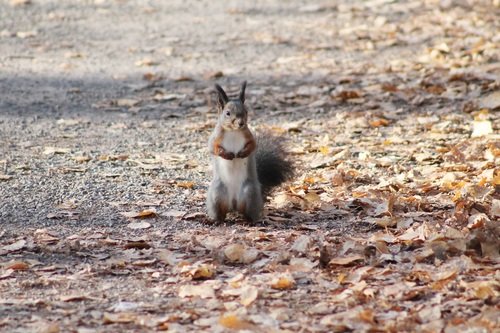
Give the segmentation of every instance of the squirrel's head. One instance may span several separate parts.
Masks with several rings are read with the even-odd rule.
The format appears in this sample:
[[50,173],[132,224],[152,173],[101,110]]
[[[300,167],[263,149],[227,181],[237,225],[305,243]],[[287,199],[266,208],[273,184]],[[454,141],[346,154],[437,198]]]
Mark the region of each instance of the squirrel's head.
[[218,105],[219,121],[223,128],[227,130],[237,130],[242,129],[247,127],[248,112],[245,106],[245,97],[246,81],[244,81],[241,87],[238,98],[234,99],[229,99],[226,94],[222,87],[215,83],[215,88],[217,92],[218,96]]

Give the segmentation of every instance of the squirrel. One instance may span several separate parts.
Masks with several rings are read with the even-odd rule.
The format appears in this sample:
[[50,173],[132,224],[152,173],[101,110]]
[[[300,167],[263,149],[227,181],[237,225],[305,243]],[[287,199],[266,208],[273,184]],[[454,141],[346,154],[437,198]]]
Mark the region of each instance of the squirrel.
[[265,199],[272,188],[279,185],[290,178],[293,173],[292,163],[285,158],[285,153],[280,138],[269,135],[255,137],[248,127],[248,112],[245,102],[246,80],[241,87],[238,98],[230,100],[220,85],[214,84],[218,97],[218,120],[214,130],[209,139],[209,150],[212,156],[213,179],[210,184],[206,201],[208,215],[210,219],[222,222],[229,211],[236,211],[242,214],[247,221],[254,222],[261,217]]

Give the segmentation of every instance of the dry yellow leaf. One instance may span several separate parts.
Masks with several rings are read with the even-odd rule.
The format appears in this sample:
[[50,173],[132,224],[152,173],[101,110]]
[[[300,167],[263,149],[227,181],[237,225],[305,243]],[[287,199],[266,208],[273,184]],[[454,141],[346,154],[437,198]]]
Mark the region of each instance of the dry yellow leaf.
[[321,146],[319,149],[320,153],[322,153],[324,155],[328,155],[330,152],[330,148],[327,146]]
[[303,197],[310,203],[317,203],[321,201],[320,198],[320,197],[317,193],[313,192],[309,192]]
[[295,286],[295,281],[292,276],[288,275],[284,275],[276,278],[271,281],[271,287],[274,289],[282,290],[294,288]]
[[255,326],[253,325],[247,321],[240,318],[237,315],[233,314],[226,314],[222,316],[221,316],[219,320],[219,324],[224,327],[227,328],[236,330],[251,329]]
[[194,187],[195,183],[192,181],[186,181],[184,182],[177,182],[176,185],[178,187],[189,189],[192,189]]
[[381,118],[377,119],[376,119],[369,122],[370,126],[375,127],[387,126],[389,125],[389,121],[385,119]]
[[485,285],[480,285],[482,286],[478,286],[475,290],[475,296],[479,298],[480,299],[486,299],[490,297],[496,297],[498,293],[491,287],[493,286]]
[[204,264],[200,266],[195,268],[190,271],[189,272],[190,277],[191,276],[193,280],[208,279],[212,278],[215,274],[215,268],[213,265],[209,264]]
[[140,211],[136,211],[124,212],[120,212],[120,214],[126,217],[133,218],[144,218],[155,217],[156,215],[156,211],[152,210],[144,210]]
[[375,319],[375,316],[373,310],[369,309],[365,309],[365,310],[360,311],[358,315],[360,319],[368,323],[376,325]]

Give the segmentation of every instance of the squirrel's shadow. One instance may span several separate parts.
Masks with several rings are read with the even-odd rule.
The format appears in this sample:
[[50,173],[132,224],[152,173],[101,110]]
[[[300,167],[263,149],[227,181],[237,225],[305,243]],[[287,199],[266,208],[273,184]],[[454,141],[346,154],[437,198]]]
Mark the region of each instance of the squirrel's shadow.
[[212,221],[207,216],[201,221],[205,226],[223,227],[264,228],[283,230],[294,229],[298,228],[312,230],[325,228],[330,230],[341,229],[345,229],[349,215],[356,213],[354,212],[341,211],[336,209],[326,210],[302,210],[295,208],[280,209],[266,208],[263,217],[254,222],[248,221],[241,215],[233,212],[228,214],[227,218],[223,221]]

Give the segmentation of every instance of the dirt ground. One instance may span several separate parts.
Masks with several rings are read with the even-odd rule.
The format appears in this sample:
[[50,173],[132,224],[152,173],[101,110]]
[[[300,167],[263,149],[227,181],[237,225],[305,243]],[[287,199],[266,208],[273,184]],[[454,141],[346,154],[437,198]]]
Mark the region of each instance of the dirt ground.
[[[0,2],[0,332],[144,332],[165,330],[176,332],[500,332],[499,171],[500,3],[480,0],[257,1],[7,0]],[[295,163],[296,177],[270,195],[263,220],[253,226],[233,215],[222,225],[206,220],[204,201],[211,174],[206,143],[216,120],[212,87],[216,81],[234,95],[243,80],[248,80],[247,99],[255,132],[285,136],[290,157]]]

